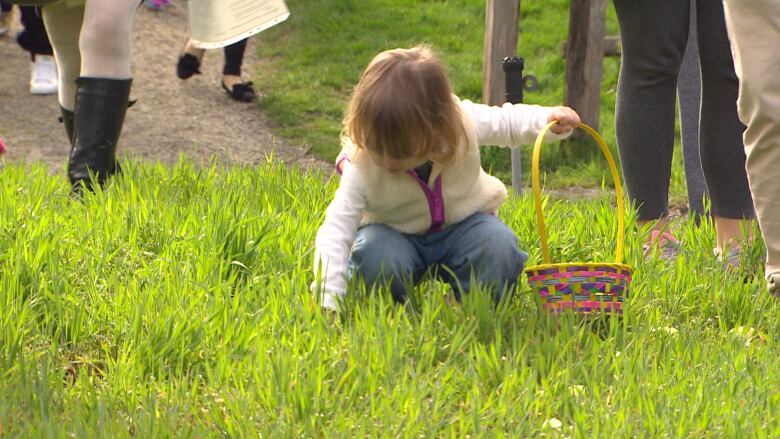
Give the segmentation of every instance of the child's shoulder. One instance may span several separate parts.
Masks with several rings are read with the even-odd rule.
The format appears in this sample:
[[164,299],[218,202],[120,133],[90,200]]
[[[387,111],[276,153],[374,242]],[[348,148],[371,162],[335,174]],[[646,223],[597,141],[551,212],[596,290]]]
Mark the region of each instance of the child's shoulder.
[[351,139],[345,136],[341,140],[341,150],[336,158],[335,165],[337,173],[343,177],[348,173],[352,173],[358,168],[365,168],[364,159],[365,154],[359,149]]
[[468,99],[461,99],[460,97],[453,95],[453,98],[463,114],[473,120],[477,118],[480,109],[479,108],[480,106],[485,107],[484,105],[476,103]]
[[456,104],[457,105],[462,108],[469,108],[473,106],[474,104],[471,100],[467,99],[460,98],[460,97],[454,94],[453,93],[452,97]]
[[341,143],[341,149],[337,157],[337,162],[347,159],[352,162],[354,162],[358,160],[360,150],[357,146],[352,139],[347,136],[344,136],[340,139]]

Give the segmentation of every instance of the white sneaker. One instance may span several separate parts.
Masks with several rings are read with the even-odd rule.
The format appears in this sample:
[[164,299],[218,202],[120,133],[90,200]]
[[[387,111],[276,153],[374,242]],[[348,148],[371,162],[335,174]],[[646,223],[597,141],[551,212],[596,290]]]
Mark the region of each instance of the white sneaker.
[[35,55],[35,60],[31,65],[30,93],[38,95],[43,95],[56,93],[58,89],[58,81],[56,64],[53,56],[43,55]]
[[5,12],[7,13],[0,12],[0,38],[8,33],[11,19],[11,13],[9,12]]

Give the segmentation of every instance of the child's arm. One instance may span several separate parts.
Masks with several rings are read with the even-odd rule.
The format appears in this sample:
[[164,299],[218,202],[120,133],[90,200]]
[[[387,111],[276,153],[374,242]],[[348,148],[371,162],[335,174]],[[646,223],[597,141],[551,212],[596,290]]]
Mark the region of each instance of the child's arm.
[[553,120],[558,120],[562,123],[552,128],[545,136],[545,141],[559,140],[568,136],[573,128],[579,125],[580,119],[575,111],[567,107],[545,107],[536,105],[516,104],[505,103],[502,107],[482,105],[465,100],[461,102],[461,107],[475,124],[478,143],[482,145],[493,145],[515,147],[525,144],[532,144],[543,127]]
[[338,310],[339,299],[346,293],[347,281],[347,269],[349,256],[366,203],[363,182],[357,170],[348,162],[341,162],[342,175],[339,187],[326,211],[325,220],[318,230],[315,245],[315,252],[314,271],[315,277],[322,276],[311,285],[313,291],[322,293],[322,307],[327,309]]

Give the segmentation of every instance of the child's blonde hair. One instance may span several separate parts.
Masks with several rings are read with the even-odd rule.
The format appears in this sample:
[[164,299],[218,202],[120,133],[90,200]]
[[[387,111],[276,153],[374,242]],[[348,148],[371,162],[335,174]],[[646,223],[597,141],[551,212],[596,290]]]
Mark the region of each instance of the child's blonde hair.
[[461,143],[465,135],[462,118],[443,64],[428,46],[421,45],[408,49],[397,49],[385,51],[375,56],[366,69],[355,88],[345,116],[343,135],[348,137],[359,148],[397,159],[426,156],[436,163],[449,164],[458,158]]

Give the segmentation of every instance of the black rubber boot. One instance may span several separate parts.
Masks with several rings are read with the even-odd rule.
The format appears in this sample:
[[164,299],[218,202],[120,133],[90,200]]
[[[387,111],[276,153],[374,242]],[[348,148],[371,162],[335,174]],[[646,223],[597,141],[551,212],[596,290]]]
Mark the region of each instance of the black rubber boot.
[[101,187],[106,179],[118,171],[118,167],[115,155],[119,138],[127,108],[132,80],[81,77],[76,80],[77,86],[74,114],[74,128],[73,147],[70,154],[68,168],[68,176],[75,192],[80,192],[82,183],[88,190],[92,189],[91,173]]
[[71,111],[61,107],[61,113],[60,122],[64,125],[69,144],[72,148],[73,143],[74,123],[74,113]]

